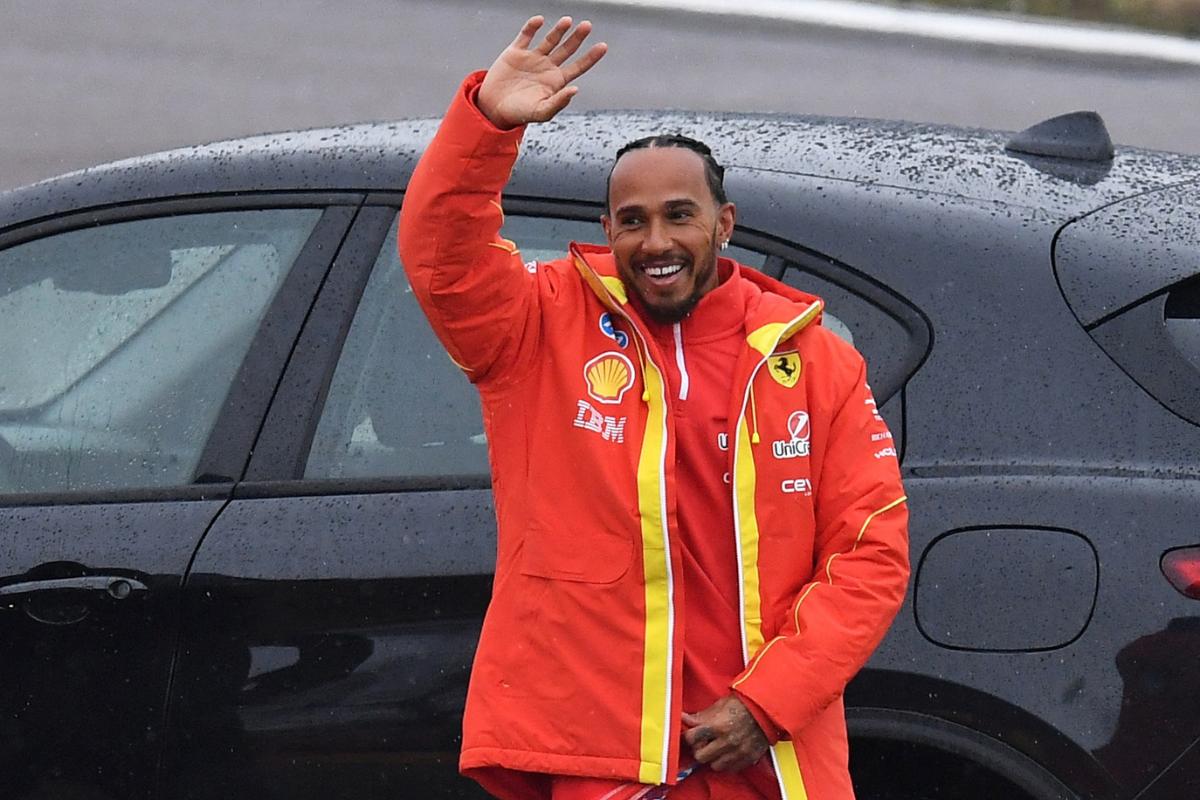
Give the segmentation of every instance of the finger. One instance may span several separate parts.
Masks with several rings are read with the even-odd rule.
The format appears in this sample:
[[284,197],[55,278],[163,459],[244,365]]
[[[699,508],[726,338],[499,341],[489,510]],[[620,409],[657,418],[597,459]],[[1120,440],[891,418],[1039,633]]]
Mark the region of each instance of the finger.
[[578,92],[578,87],[572,86],[567,86],[549,97],[538,106],[534,115],[534,121],[543,122],[547,121],[555,116],[564,109]]
[[592,23],[586,20],[581,22],[562,43],[549,54],[551,61],[557,65],[560,65],[576,52],[591,31]]
[[702,719],[697,715],[686,712],[682,712],[681,719],[682,723],[690,728],[694,728],[702,724]]
[[717,738],[716,732],[710,727],[701,724],[684,732],[683,736],[687,744],[694,749],[711,742]]
[[697,761],[708,764],[712,764],[731,751],[726,742],[720,739],[704,742],[698,747],[693,747],[693,755]]
[[564,16],[555,24],[535,50],[543,55],[547,55],[559,44],[567,30],[571,27],[572,21],[571,17]]
[[568,83],[572,82],[592,68],[607,52],[607,43],[596,43],[586,53],[567,66],[562,68],[564,78]]
[[735,751],[721,755],[709,764],[710,768],[717,772],[735,772],[744,769],[754,763]]
[[536,15],[525,22],[521,30],[512,43],[512,46],[521,49],[526,49],[532,41],[535,34],[542,26],[545,18],[540,15]]

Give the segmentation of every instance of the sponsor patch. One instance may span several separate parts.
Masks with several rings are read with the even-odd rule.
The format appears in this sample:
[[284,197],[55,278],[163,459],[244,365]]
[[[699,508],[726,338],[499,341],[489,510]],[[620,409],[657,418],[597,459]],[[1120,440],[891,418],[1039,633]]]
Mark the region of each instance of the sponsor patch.
[[621,444],[624,440],[624,430],[627,420],[626,416],[616,417],[604,414],[587,401],[582,399],[577,401],[577,414],[573,422],[573,427],[591,431],[600,435],[604,440]]
[[794,479],[786,479],[781,482],[781,489],[783,493],[796,494],[800,494],[804,496],[811,496],[812,492],[812,484],[811,479],[805,478],[796,478]]
[[877,442],[885,440],[890,440],[893,438],[890,432],[884,431],[886,432],[875,433],[871,435],[871,442]]
[[599,319],[599,326],[601,331],[607,336],[612,339],[623,349],[627,347],[629,343],[629,338],[627,333],[615,327],[612,316],[610,312],[603,312]]
[[768,369],[771,376],[776,382],[787,388],[792,388],[797,384],[802,372],[802,365],[798,351],[789,351],[771,355],[768,360]]
[[810,421],[808,413],[802,410],[797,410],[790,415],[787,422],[787,427],[790,438],[786,440],[775,440],[772,445],[772,454],[777,459],[789,459],[809,456],[810,436]]
[[527,271],[532,274],[536,274],[538,270],[538,266],[536,261],[529,261],[524,263],[524,266]]
[[584,365],[584,375],[589,396],[601,403],[608,404],[619,404],[625,393],[634,385],[634,368],[629,358],[619,352],[609,351],[593,358]]
[[874,455],[874,459],[881,459],[887,457],[897,458],[898,454],[894,447],[888,447],[878,451]]

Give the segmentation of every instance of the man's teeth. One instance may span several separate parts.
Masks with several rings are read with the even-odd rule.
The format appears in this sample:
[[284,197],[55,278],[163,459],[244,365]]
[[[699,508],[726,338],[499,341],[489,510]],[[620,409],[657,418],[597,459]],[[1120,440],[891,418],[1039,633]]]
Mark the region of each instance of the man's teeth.
[[645,272],[650,276],[656,278],[668,277],[673,275],[682,270],[683,266],[679,264],[668,265],[655,267],[646,267]]

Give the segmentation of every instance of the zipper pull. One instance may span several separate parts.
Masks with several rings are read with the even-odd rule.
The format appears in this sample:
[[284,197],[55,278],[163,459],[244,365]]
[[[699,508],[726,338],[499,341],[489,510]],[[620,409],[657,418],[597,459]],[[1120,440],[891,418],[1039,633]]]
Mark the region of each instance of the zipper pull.
[[751,440],[752,445],[758,445],[761,441],[758,429],[758,423],[756,403],[754,393],[753,382],[749,388],[750,404],[750,408],[753,425]]

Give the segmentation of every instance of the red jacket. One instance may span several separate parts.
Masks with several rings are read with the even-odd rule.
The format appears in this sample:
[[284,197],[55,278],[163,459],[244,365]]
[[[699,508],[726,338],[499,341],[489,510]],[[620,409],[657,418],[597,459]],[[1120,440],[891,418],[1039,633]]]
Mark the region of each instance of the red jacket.
[[[570,257],[526,269],[514,244],[501,239],[500,193],[510,173],[523,132],[495,130],[472,103],[481,73],[466,81],[409,183],[400,221],[400,254],[416,294],[446,349],[481,392],[498,522],[498,551],[493,595],[479,643],[467,700],[461,769],[498,796],[514,798],[547,797],[546,772],[671,784],[679,762],[681,631],[676,623],[674,582],[679,570],[673,421],[663,376],[664,355],[629,302],[607,248],[572,244]],[[728,458],[739,563],[744,671],[730,687],[754,701],[786,734],[771,750],[784,798],[851,799],[841,693],[877,645],[902,601],[908,577],[905,501],[892,441],[866,383],[864,360],[851,346],[820,326],[821,302],[746,268],[739,268],[760,292],[745,321],[745,346],[730,386]],[[606,311],[624,336],[611,336],[598,322]]]

